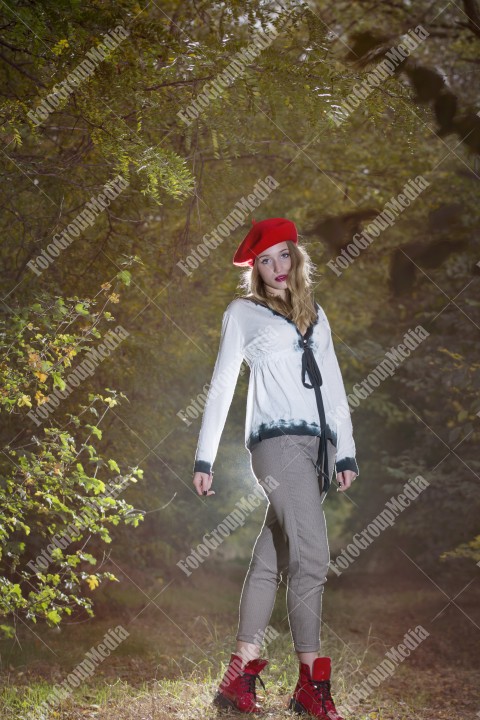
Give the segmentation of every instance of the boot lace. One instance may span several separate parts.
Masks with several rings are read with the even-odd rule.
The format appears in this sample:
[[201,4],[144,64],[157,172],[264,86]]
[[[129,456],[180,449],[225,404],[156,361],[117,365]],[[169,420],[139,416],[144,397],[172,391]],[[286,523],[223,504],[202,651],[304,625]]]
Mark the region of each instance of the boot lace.
[[336,710],[334,702],[331,693],[331,680],[323,680],[321,681],[312,681],[312,685],[313,685],[316,691],[316,696],[320,701],[325,712]]
[[255,681],[258,679],[264,690],[266,689],[263,681],[259,674],[248,673],[244,673],[240,678],[240,685],[242,690],[252,694],[254,699],[256,699],[256,692]]

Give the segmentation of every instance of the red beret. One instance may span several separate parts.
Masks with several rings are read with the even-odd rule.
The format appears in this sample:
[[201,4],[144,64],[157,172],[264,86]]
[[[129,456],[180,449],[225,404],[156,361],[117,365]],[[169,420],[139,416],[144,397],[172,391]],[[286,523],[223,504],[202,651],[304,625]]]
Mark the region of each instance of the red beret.
[[233,264],[239,266],[248,266],[253,267],[255,258],[271,246],[289,240],[295,243],[299,241],[296,226],[292,221],[282,218],[270,218],[259,222],[252,221],[252,227],[236,251],[233,260]]

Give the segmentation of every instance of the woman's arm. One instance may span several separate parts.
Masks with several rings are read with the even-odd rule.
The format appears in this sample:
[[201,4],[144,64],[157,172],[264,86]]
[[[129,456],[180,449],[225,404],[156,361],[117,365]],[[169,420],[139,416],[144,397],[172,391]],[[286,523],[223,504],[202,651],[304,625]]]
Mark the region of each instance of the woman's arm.
[[348,402],[341,372],[334,347],[330,325],[324,311],[320,308],[327,325],[329,336],[328,346],[324,356],[321,368],[323,382],[332,401],[337,427],[337,440],[336,473],[340,474],[347,470],[359,475],[359,469],[355,458],[356,450],[353,434],[353,430]]
[[199,436],[193,472],[210,475],[233,396],[242,362],[244,358],[244,338],[240,326],[228,307],[223,316],[219,349],[206,399]]

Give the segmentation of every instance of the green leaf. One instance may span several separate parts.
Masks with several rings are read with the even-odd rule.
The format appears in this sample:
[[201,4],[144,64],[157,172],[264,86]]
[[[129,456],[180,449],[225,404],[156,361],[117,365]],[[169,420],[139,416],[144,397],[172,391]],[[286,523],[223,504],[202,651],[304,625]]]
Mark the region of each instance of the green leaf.
[[86,427],[88,427],[94,435],[100,439],[102,439],[102,431],[96,426],[87,424]]
[[54,609],[47,612],[46,617],[48,622],[54,625],[58,625],[61,621],[61,617],[57,610]]
[[53,386],[58,388],[63,391],[66,387],[66,384],[62,377],[59,373],[54,371],[51,374],[53,378],[54,382],[53,381]]
[[127,286],[129,286],[131,282],[131,273],[127,270],[122,270],[116,275],[117,279],[124,283]]
[[75,311],[81,315],[85,316],[89,315],[89,311],[83,303],[77,303],[75,306]]
[[11,639],[15,637],[15,630],[13,626],[7,625],[2,624],[1,626],[0,624],[0,631],[9,639]]

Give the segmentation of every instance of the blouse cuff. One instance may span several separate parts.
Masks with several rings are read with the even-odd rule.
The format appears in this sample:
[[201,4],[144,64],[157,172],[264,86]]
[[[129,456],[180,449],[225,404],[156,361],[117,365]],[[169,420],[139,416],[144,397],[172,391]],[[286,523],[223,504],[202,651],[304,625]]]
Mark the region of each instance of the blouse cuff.
[[337,474],[346,470],[350,470],[356,473],[357,477],[359,474],[359,469],[355,458],[351,457],[347,457],[335,463],[336,467],[336,472]]
[[199,460],[195,460],[193,472],[200,472],[208,474],[212,473],[211,472],[212,464],[206,461]]

